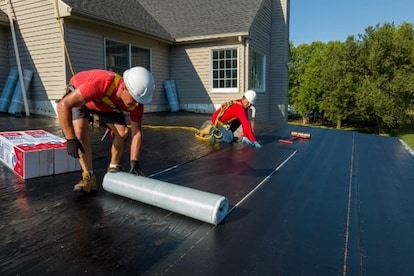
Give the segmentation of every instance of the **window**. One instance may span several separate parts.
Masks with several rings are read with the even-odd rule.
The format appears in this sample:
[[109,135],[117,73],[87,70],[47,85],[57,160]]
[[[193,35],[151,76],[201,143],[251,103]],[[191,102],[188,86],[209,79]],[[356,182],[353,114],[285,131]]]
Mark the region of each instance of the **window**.
[[238,92],[238,49],[213,49],[212,52],[212,90],[216,92]]
[[265,56],[256,52],[252,52],[251,63],[251,81],[250,79],[251,88],[255,89],[257,91],[265,91]]
[[141,66],[146,68],[150,71],[150,59],[150,49],[142,48],[123,43],[107,40],[105,41],[106,61],[106,69],[117,73],[122,75],[124,71],[134,66]]

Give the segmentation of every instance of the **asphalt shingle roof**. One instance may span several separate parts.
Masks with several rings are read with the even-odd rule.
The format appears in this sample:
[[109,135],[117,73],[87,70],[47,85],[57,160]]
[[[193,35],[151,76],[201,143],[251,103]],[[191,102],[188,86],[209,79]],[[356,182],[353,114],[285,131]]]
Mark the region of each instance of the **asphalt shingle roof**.
[[82,0],[62,0],[72,8],[75,13],[79,13],[117,24],[163,38],[175,39],[202,36],[209,36],[239,33],[247,33],[261,5],[264,0],[90,0],[86,1]]
[[170,35],[141,5],[138,0],[86,0],[88,1],[80,0],[64,0],[62,1],[72,8],[72,12],[102,20],[149,34],[162,38],[171,39]]
[[170,0],[138,0],[142,5],[175,39],[196,36],[206,36],[222,34],[241,33],[247,33],[252,23],[263,0]]

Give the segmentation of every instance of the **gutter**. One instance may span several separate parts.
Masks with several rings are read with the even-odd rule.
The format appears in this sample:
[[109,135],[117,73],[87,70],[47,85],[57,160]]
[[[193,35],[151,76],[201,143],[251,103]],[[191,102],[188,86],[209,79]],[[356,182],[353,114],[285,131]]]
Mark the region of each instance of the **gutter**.
[[239,41],[239,43],[241,38],[248,37],[248,32],[241,32],[237,33],[229,33],[223,34],[223,33],[207,35],[194,36],[188,37],[176,38],[175,41],[178,44],[184,44],[193,42],[194,43],[206,42],[211,41],[224,40],[235,39]]

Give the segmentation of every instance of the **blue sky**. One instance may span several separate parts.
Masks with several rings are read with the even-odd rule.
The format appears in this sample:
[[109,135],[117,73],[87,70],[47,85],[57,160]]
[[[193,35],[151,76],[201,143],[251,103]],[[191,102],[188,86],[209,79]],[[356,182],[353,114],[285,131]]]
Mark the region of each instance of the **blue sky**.
[[294,46],[304,43],[309,44],[317,40],[324,42],[332,41],[336,40],[343,41],[350,35],[364,34],[367,27],[387,23],[394,23],[397,27],[403,22],[414,23],[414,0],[290,0],[290,40],[293,41]]

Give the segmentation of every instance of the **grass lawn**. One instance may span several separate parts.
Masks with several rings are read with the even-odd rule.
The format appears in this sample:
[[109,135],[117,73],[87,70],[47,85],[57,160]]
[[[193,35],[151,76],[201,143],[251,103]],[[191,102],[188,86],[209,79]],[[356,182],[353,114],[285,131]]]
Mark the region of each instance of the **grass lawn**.
[[397,137],[399,138],[405,142],[413,151],[414,149],[414,134],[404,134]]
[[414,125],[406,125],[401,127],[392,131],[391,130],[390,136],[396,137],[402,140],[413,150],[414,150]]
[[396,137],[400,139],[406,143],[413,151],[414,149],[414,125],[410,124],[407,124],[391,130],[389,134],[389,136]]

